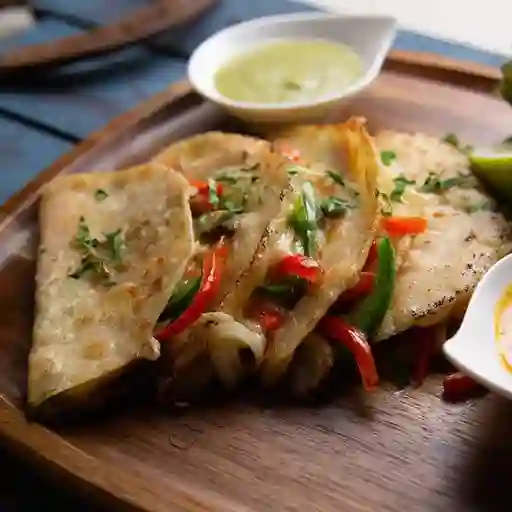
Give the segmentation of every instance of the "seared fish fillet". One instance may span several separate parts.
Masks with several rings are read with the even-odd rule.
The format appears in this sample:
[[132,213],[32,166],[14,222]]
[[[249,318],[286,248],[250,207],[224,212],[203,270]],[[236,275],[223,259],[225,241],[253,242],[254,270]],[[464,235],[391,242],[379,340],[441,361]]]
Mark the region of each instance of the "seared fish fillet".
[[414,325],[430,325],[455,312],[454,308],[464,307],[479,280],[494,263],[510,250],[510,228],[503,215],[497,212],[496,203],[483,190],[471,174],[466,156],[454,147],[435,138],[420,134],[410,134],[385,131],[376,136],[376,143],[381,151],[391,151],[396,157],[389,166],[383,165],[379,179],[379,189],[390,197],[397,184],[397,177],[402,176],[412,183],[407,183],[401,201],[391,201],[393,216],[424,216],[429,224],[425,232],[414,237],[404,237],[396,244],[398,268],[396,286],[392,304],[376,337],[377,341],[385,339]]
[[192,221],[188,204],[189,185],[182,176],[163,165],[151,164],[116,172],[71,175],[57,178],[44,189],[40,210],[40,247],[36,280],[36,316],[33,334],[33,343],[29,357],[28,402],[30,409],[58,405],[62,399],[66,404],[80,405],[96,391],[136,361],[144,359],[153,360],[159,357],[159,345],[152,335],[154,326],[193,251]]

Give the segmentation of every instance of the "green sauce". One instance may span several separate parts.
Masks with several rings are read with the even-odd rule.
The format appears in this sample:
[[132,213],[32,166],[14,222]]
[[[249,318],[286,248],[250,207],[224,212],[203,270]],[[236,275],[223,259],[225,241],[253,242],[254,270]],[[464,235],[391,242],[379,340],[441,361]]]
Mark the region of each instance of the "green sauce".
[[340,92],[356,81],[362,75],[362,65],[360,57],[349,47],[325,40],[288,40],[267,44],[233,59],[217,71],[214,78],[216,88],[224,96],[232,100],[259,103],[278,103],[291,102],[295,103],[314,100]]

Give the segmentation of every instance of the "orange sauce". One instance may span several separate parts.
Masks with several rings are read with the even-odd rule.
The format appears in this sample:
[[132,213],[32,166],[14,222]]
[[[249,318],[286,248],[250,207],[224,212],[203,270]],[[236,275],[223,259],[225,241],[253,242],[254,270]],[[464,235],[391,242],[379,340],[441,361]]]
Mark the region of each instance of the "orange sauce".
[[494,332],[500,358],[506,369],[512,373],[512,285],[509,285],[502,296],[497,303],[494,316]]

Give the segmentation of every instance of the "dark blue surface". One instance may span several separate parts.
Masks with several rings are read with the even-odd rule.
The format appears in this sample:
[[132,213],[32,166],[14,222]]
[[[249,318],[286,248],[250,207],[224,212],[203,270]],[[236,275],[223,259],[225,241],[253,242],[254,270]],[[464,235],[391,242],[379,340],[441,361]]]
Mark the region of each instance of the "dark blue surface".
[[[218,0],[215,8],[211,10],[205,18],[159,39],[165,41],[172,42],[172,46],[177,44],[190,52],[203,40],[214,32],[234,23],[260,16],[299,11],[309,11],[316,10],[311,7],[285,0]],[[117,20],[131,9],[149,5],[148,0],[91,0],[76,2],[65,0],[37,0],[32,3],[38,8],[48,10],[58,15],[69,16],[92,23],[99,24],[111,22]],[[462,45],[403,30],[398,33],[394,48],[403,50],[420,51],[439,54],[459,59],[499,66],[503,61],[505,57]]]
[[0,153],[1,157],[0,178],[0,204],[4,202],[13,194],[43,169],[53,163],[58,157],[71,148],[71,143],[26,126],[18,122],[2,118],[0,122]]
[[[161,91],[174,82],[183,78],[186,71],[186,62],[181,59],[174,59],[161,55],[157,55],[143,47],[135,47],[111,56],[76,65],[52,76],[43,76],[44,81],[25,87],[0,88],[0,107],[77,137],[83,138],[129,108]],[[18,46],[30,44],[35,40],[46,40],[50,35],[67,34],[81,31],[61,21],[46,20],[38,24],[34,29],[14,39]]]
[[[102,24],[109,23],[116,21],[130,10],[151,5],[151,0],[34,0],[30,3],[37,9],[48,11],[52,13],[68,15],[75,17],[82,20],[91,21]],[[250,3],[242,1],[241,3]]]
[[[67,69],[56,75],[47,83],[23,89],[0,89],[0,107],[28,118],[36,120],[44,125],[80,138],[97,129],[116,116],[165,88],[171,83],[185,77],[186,63],[183,58],[176,58],[140,45],[116,55],[99,59]],[[15,47],[81,32],[75,20],[80,19],[90,23],[104,23],[114,21],[134,8],[148,4],[143,0],[90,0],[86,2],[70,2],[66,0],[39,0],[35,5],[72,18],[58,21],[47,16],[32,30],[5,42],[2,46],[2,52]],[[177,48],[184,53],[189,53],[202,41],[216,31],[236,22],[264,15],[311,9],[301,5],[283,0],[262,0],[256,1],[230,0],[218,0],[218,4],[203,17],[191,25],[175,30],[158,38],[160,47]],[[504,59],[499,56],[408,32],[399,32],[394,48],[442,53],[453,57],[481,62],[498,66]]]
[[415,51],[438,54],[460,60],[470,61],[488,65],[498,67],[507,59],[504,56],[480,50],[459,44],[441,40],[428,36],[406,31],[399,31],[393,45],[394,49]]

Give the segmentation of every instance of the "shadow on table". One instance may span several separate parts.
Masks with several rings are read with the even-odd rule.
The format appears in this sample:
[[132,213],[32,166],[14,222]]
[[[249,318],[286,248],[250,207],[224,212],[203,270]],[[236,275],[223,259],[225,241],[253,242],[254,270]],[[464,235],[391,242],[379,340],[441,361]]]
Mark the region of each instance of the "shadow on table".
[[49,507],[53,510],[71,510],[75,512],[101,512],[108,509],[99,508],[97,501],[94,505],[88,500],[84,500],[82,494],[79,499],[75,494],[50,483],[45,479],[35,473],[32,467],[19,461],[1,448],[0,453],[0,471],[2,475],[0,482],[0,498],[1,510],[11,510],[19,512],[32,512],[41,508]]

